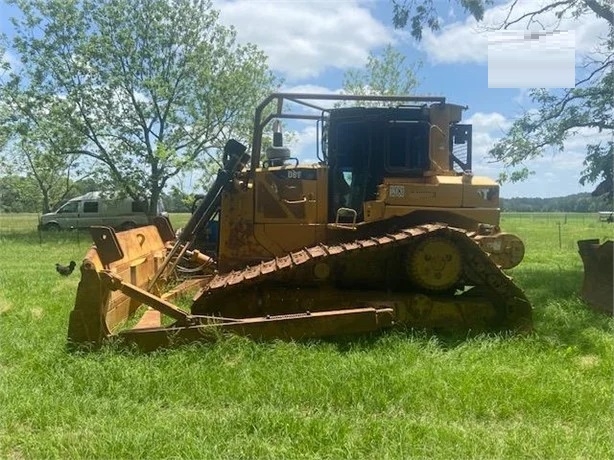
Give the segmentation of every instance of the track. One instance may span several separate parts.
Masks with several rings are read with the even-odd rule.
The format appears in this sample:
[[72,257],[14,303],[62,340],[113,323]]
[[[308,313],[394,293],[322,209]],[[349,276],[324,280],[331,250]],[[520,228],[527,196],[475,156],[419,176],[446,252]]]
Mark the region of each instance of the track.
[[[443,224],[427,224],[403,229],[389,234],[332,245],[322,244],[304,249],[240,270],[218,275],[195,297],[192,309],[193,314],[210,314],[234,317],[303,313],[386,303],[393,303],[399,317],[411,325],[428,327],[442,325],[451,320],[463,323],[460,327],[480,325],[519,329],[531,328],[531,307],[522,290],[495,264],[466,231]],[[462,262],[462,274],[453,287],[439,292],[419,286],[408,277],[407,258],[421,242],[430,238],[444,239],[452,242],[460,251]]]

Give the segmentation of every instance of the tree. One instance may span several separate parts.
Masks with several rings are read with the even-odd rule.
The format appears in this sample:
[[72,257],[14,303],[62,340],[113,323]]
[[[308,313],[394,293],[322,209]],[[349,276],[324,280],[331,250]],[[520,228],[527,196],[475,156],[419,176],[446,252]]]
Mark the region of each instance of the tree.
[[391,45],[387,45],[380,55],[371,52],[364,69],[351,69],[345,72],[343,80],[343,92],[347,94],[360,95],[407,95],[412,93],[418,85],[418,81],[416,77],[417,65],[408,65],[405,61],[405,56],[396,50]]
[[[522,13],[517,12],[518,0],[514,0],[510,4],[506,19],[498,28],[520,27],[524,23],[528,26],[538,24],[541,17],[547,14],[554,15],[559,24],[564,18],[577,18],[583,15],[592,14],[609,25],[609,37],[603,37],[598,51],[588,58],[581,68],[574,88],[557,90],[533,89],[528,94],[535,107],[516,119],[504,137],[495,144],[489,153],[495,160],[502,162],[509,170],[502,175],[502,179],[515,181],[525,179],[530,171],[524,163],[541,155],[546,147],[555,147],[559,152],[564,150],[564,141],[583,128],[590,128],[607,133],[612,133],[614,128],[614,8],[604,0],[559,0],[544,4],[537,2],[532,10]],[[437,31],[440,26],[432,0],[393,0],[393,22],[396,27],[410,27],[412,36],[419,40],[424,26]],[[611,194],[612,188],[614,153],[614,142],[610,140],[588,144],[580,181],[582,184],[602,181]],[[458,4],[478,21],[483,19],[485,8],[492,4],[492,0],[457,0]]]
[[[411,35],[417,40],[421,40],[423,28],[426,25],[430,30],[435,31],[440,30],[440,17],[439,12],[433,4],[433,0],[392,0],[393,10],[393,23],[396,28],[404,28],[409,25]],[[463,9],[467,13],[471,14],[475,19],[479,21],[483,19],[485,8],[494,2],[491,0],[457,0],[457,2]]]
[[40,210],[40,197],[36,184],[31,178],[17,175],[12,175],[8,174],[0,177],[0,213],[15,212],[36,212]]
[[79,162],[81,156],[76,153],[67,154],[72,145],[79,145],[79,140],[75,138],[74,133],[61,124],[58,118],[58,104],[60,115],[63,109],[61,106],[66,102],[59,98],[48,101],[38,101],[37,105],[27,104],[28,95],[15,95],[13,101],[8,103],[13,113],[18,112],[19,108],[29,106],[29,117],[12,116],[4,118],[2,124],[11,135],[3,151],[4,160],[13,172],[28,176],[39,188],[43,213],[50,212],[52,204],[59,202],[70,195],[78,181],[88,175],[86,165]]
[[53,205],[69,196],[76,182],[73,173],[79,176],[78,168],[78,155],[73,154],[67,155],[57,151],[47,151],[44,146],[38,145],[29,137],[21,137],[14,147],[19,154],[22,164],[20,169],[25,170],[27,176],[33,180],[37,187],[41,197],[41,207],[42,213],[49,213]]
[[[10,136],[9,129],[2,129],[4,124],[3,122],[10,119],[10,109],[8,104],[2,99],[0,99],[0,168],[4,160],[3,155],[3,150]],[[2,79],[10,69],[9,63],[5,56],[5,48],[0,41],[0,79]]]
[[[251,123],[253,108],[275,83],[263,53],[251,45],[236,44],[234,29],[218,25],[218,14],[207,0],[112,0],[101,2],[90,0],[10,0],[23,14],[12,19],[16,34],[10,45],[21,61],[20,68],[14,68],[0,87],[1,97],[12,104],[19,118],[34,126],[41,126],[43,117],[53,127],[47,132],[37,131],[44,139],[49,151],[81,155],[94,160],[96,168],[107,177],[110,186],[137,200],[148,199],[150,213],[155,213],[160,195],[168,181],[183,171],[207,162],[206,152],[216,152],[228,137],[246,138]],[[45,116],[35,107],[53,106],[53,117]]]

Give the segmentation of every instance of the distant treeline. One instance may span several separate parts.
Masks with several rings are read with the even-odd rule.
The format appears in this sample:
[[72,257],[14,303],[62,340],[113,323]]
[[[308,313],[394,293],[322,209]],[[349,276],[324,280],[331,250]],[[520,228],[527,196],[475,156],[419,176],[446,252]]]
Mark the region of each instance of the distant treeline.
[[501,198],[501,208],[503,211],[516,212],[587,212],[610,211],[614,208],[612,201],[599,197],[594,197],[589,193],[580,193],[563,197],[545,198]]

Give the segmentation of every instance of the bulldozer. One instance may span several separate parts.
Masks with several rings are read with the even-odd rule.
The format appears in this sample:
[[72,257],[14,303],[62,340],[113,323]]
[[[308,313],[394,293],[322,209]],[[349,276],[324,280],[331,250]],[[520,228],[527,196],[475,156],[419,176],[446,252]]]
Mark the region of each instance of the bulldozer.
[[[464,106],[446,102],[445,97],[419,96],[363,96],[320,94],[273,93],[255,109],[251,149],[233,139],[225,144],[217,177],[179,233],[165,216],[156,218],[153,225],[120,232],[108,227],[91,227],[93,242],[80,267],[81,276],[67,334],[72,345],[99,346],[112,337],[146,351],[190,342],[213,340],[228,332],[258,339],[299,339],[357,334],[397,327],[435,330],[531,330],[532,307],[521,289],[502,271],[520,264],[525,248],[518,236],[500,231],[499,186],[494,180],[472,174],[472,125],[461,122]],[[283,124],[311,123],[314,147],[311,160],[301,162],[284,143]]]

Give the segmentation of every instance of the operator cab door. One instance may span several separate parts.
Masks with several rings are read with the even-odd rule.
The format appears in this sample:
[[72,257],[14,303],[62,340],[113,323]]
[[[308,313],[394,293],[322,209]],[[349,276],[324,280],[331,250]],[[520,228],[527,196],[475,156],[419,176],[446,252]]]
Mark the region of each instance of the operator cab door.
[[425,171],[429,169],[429,125],[427,113],[420,107],[397,107],[393,108],[362,108],[342,109],[331,115],[329,139],[330,186],[329,197],[329,221],[337,219],[338,209],[344,207],[353,209],[356,213],[358,222],[363,220],[363,203],[376,199],[378,187],[385,177],[422,177]]
[[367,185],[371,175],[369,162],[372,148],[371,135],[371,125],[363,119],[356,117],[337,121],[332,119],[330,123],[330,133],[328,149],[329,161],[329,211],[328,216],[329,222],[334,222],[337,218],[340,208],[353,209],[356,213],[357,221],[361,220],[363,204],[365,197]]

